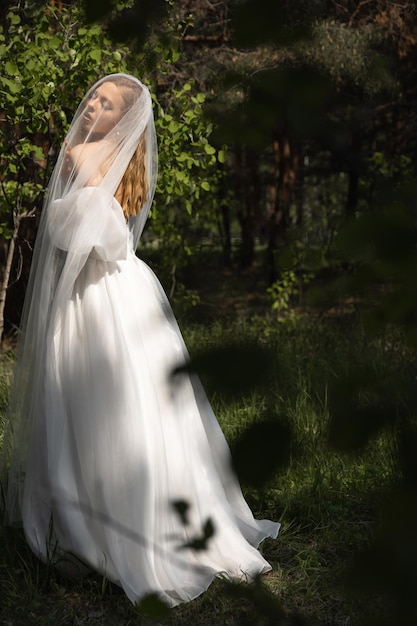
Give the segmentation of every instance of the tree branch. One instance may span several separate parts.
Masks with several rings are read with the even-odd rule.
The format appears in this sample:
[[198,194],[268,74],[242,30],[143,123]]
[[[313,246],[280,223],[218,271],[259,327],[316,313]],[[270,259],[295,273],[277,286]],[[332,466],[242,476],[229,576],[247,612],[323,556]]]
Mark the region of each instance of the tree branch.
[[220,45],[225,44],[230,42],[230,38],[226,35],[223,34],[219,35],[185,35],[180,38],[182,42],[197,44],[214,46],[215,45]]

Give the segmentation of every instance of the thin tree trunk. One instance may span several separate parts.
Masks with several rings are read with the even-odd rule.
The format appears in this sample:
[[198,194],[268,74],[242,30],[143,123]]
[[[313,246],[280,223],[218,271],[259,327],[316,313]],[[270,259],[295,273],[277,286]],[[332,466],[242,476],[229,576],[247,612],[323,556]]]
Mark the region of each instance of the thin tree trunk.
[[223,202],[221,205],[222,227],[223,241],[223,262],[226,267],[231,267],[232,263],[231,229],[230,210],[228,202]]
[[252,266],[255,258],[255,246],[257,226],[257,218],[259,213],[260,191],[258,164],[258,160],[254,153],[249,151],[243,171],[245,172],[245,185],[246,189],[245,200],[245,209],[241,223],[242,232],[241,265],[244,269]]
[[14,227],[7,254],[6,263],[3,275],[3,281],[0,290],[0,342],[3,338],[4,328],[4,314],[7,294],[13,262],[14,255],[19,228],[20,223],[20,219],[15,219]]
[[288,138],[278,138],[274,141],[273,148],[274,167],[273,174],[276,181],[277,179],[276,188],[275,203],[272,204],[272,210],[269,220],[269,234],[268,251],[267,255],[270,275],[270,282],[272,283],[278,278],[278,271],[275,260],[277,250],[280,244],[285,242],[287,238],[287,230],[289,223],[289,215],[290,207],[298,171],[299,161],[298,154]]
[[244,147],[238,147],[236,151],[236,194],[238,201],[237,215],[241,231],[240,258],[240,266],[246,267],[251,256],[252,243],[251,240],[252,234],[248,226],[248,212],[250,209],[250,202],[248,197],[247,170],[247,153]]

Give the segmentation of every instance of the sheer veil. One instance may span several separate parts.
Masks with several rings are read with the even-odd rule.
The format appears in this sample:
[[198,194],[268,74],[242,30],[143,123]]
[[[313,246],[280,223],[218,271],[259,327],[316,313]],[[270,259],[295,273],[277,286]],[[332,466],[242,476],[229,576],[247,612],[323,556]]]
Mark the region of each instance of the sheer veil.
[[[106,207],[115,227],[126,228],[126,220],[121,207],[115,199],[117,189],[132,158],[141,144],[144,160],[145,198],[138,214],[129,218],[130,244],[136,248],[146,222],[155,190],[157,171],[157,149],[151,97],[148,88],[134,77],[124,74],[112,74],[103,78],[91,87],[79,105],[61,150],[47,190],[37,236],[23,312],[16,364],[7,417],[2,455],[1,479],[5,486],[6,516],[7,523],[19,523],[21,519],[21,504],[26,463],[31,432],[42,413],[44,369],[54,365],[47,363],[47,344],[52,340],[49,320],[72,295],[74,284],[89,256],[112,231],[104,216]],[[86,124],[86,111],[90,100],[104,82],[114,83],[126,101],[120,118],[107,132],[98,134],[99,116],[92,125]],[[100,211],[89,209],[99,205]],[[103,118],[107,110],[104,106]]]

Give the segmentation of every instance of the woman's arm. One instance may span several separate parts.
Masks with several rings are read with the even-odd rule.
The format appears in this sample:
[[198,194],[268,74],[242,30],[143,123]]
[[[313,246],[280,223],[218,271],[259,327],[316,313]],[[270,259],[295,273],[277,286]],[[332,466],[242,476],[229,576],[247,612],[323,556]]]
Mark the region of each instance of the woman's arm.
[[100,187],[88,186],[69,194],[63,200],[57,200],[51,205],[48,217],[48,226],[51,239],[56,248],[77,254],[90,254],[94,257],[106,261],[126,260],[128,248],[128,231],[123,212],[119,204],[111,194]]

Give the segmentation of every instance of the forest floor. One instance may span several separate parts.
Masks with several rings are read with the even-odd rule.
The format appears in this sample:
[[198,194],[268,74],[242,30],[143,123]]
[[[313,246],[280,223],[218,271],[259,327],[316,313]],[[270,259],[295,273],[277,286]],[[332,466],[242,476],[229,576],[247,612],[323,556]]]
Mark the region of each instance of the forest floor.
[[[260,488],[243,482],[244,494],[255,515],[281,521],[282,525],[278,540],[266,540],[261,548],[273,568],[257,584],[233,586],[219,579],[201,596],[192,602],[167,612],[155,603],[134,607],[118,587],[93,573],[82,580],[73,580],[38,562],[28,548],[20,529],[0,528],[0,624],[7,626],[34,625],[118,625],[215,626],[219,625],[286,626],[393,626],[384,593],[364,585],[362,590],[353,583],[357,572],[355,560],[374,534],[387,493],[397,476],[393,438],[388,432],[381,432],[353,457],[328,446],[329,416],[328,391],[333,381],[346,372],[350,365],[372,361],[375,371],[384,372],[388,363],[406,376],[415,365],[415,356],[404,347],[396,335],[382,342],[365,335],[354,314],[354,303],[348,300],[322,310],[310,308],[292,298],[290,308],[296,315],[287,319],[287,308],[281,321],[271,309],[266,280],[259,268],[242,272],[205,267],[204,278],[195,270],[188,275],[187,284],[198,292],[200,302],[193,307],[174,306],[191,355],[235,341],[260,343],[273,355],[275,371],[268,384],[232,400],[223,397],[216,387],[216,376],[202,378],[231,448],[242,432],[266,415],[284,416],[292,431],[292,452]],[[10,349],[3,351],[0,367],[0,415],[5,413],[12,355]],[[268,461],[258,449],[253,458],[259,464]]]

